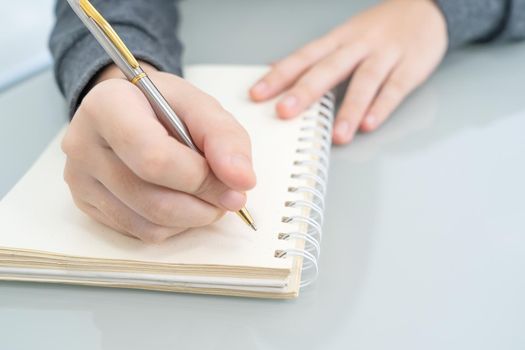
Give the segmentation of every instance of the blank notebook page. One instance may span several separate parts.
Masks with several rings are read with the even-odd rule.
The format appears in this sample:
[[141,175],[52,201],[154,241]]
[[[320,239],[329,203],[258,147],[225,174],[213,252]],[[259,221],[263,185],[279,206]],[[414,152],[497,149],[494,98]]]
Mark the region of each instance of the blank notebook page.
[[234,213],[228,213],[216,223],[210,226],[187,231],[159,244],[147,244],[113,231],[89,218],[75,207],[62,176],[65,158],[59,147],[63,132],[57,137],[30,171],[0,203],[0,246],[35,250],[84,257],[181,264],[225,265],[290,269],[294,259],[279,259],[274,257],[274,250],[292,248],[295,242],[277,239],[277,233],[290,230],[289,224],[282,224],[281,219],[290,209],[284,207],[284,202],[291,196],[287,191],[293,171],[293,163],[297,158],[296,149],[301,126],[305,123],[299,118],[286,121],[278,120],[275,115],[274,101],[257,105],[249,101],[247,92],[249,88],[265,71],[266,67],[220,66],[193,66],[186,70],[186,78],[194,84],[219,100],[226,109],[230,111],[247,130],[252,140],[254,165],[257,177],[257,185],[248,195],[247,207],[253,216],[259,229],[255,233]]

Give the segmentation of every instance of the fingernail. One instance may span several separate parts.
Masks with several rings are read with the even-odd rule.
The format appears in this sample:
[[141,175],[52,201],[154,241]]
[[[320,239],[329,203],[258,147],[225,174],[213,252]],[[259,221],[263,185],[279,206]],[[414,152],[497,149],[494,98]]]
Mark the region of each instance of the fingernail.
[[246,198],[245,194],[232,190],[228,190],[222,194],[219,198],[219,204],[229,211],[237,211],[241,209],[244,205]]
[[292,95],[285,97],[280,103],[280,104],[288,109],[292,109],[293,108],[297,105],[298,101],[297,97],[296,97]]
[[260,81],[253,87],[252,92],[258,95],[265,95],[268,90],[269,87],[267,83],[263,81]]
[[235,154],[230,156],[230,164],[233,168],[238,170],[239,171],[250,171],[252,170],[252,166],[251,162],[248,157],[242,154]]
[[350,124],[346,121],[344,120],[337,123],[335,130],[336,135],[337,134],[340,139],[342,139],[346,140],[349,136],[348,136],[350,128]]

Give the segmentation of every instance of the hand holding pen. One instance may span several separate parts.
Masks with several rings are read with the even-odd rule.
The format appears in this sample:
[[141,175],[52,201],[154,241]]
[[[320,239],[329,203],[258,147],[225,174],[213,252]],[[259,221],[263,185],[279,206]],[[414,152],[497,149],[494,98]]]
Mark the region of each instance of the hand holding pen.
[[159,242],[190,227],[207,225],[221,217],[225,211],[240,211],[246,202],[245,192],[255,185],[255,175],[252,168],[250,140],[246,132],[230,114],[222,108],[217,101],[177,76],[157,71],[151,66],[140,63],[141,67],[162,94],[168,104],[185,123],[195,145],[202,155],[169,135],[167,129],[157,119],[159,113],[136,85],[122,79],[125,75],[115,66],[109,66],[100,74],[97,82],[87,94],[76,112],[63,142],[63,148],[67,156],[65,178],[69,185],[77,206],[97,220],[119,231],[146,241]]

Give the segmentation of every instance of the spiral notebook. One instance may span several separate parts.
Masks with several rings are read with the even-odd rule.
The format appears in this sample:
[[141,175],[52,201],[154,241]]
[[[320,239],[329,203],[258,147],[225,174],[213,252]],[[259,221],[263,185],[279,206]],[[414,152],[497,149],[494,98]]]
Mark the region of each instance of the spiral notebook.
[[60,141],[66,128],[60,132],[29,171],[0,203],[0,280],[31,281],[211,294],[275,298],[294,298],[301,288],[313,282],[317,276],[325,191],[326,187],[334,103],[333,94],[328,94],[297,118],[285,121],[276,119],[273,101],[257,104],[248,101],[247,90],[268,68],[260,66],[238,66],[201,65],[188,67],[185,71],[186,79],[218,99],[239,121],[247,130],[252,140],[254,165],[258,180],[257,186],[248,193],[248,207],[259,227],[255,233],[233,213],[229,213],[213,225],[189,230],[159,244],[148,244],[116,232],[89,218],[76,208],[62,176],[65,158],[60,149]]

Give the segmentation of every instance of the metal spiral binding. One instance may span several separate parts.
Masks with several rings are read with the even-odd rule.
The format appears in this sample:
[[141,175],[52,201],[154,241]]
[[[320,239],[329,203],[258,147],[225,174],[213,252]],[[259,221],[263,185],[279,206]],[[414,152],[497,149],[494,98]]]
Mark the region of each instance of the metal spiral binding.
[[320,254],[320,241],[322,237],[322,231],[324,204],[329,163],[329,153],[331,145],[332,125],[334,116],[335,98],[333,93],[329,92],[322,97],[316,109],[319,113],[303,117],[304,121],[310,124],[301,128],[302,135],[297,140],[307,146],[296,149],[296,153],[309,159],[296,160],[293,165],[298,169],[290,176],[293,180],[306,182],[288,188],[288,192],[292,193],[300,199],[286,201],[284,207],[309,210],[308,216],[298,215],[283,216],[282,223],[297,224],[306,228],[305,232],[298,230],[277,233],[277,238],[281,240],[304,240],[304,249],[291,248],[276,250],[274,256],[278,258],[296,257],[303,258],[301,288],[309,285],[318,277],[318,262]]

